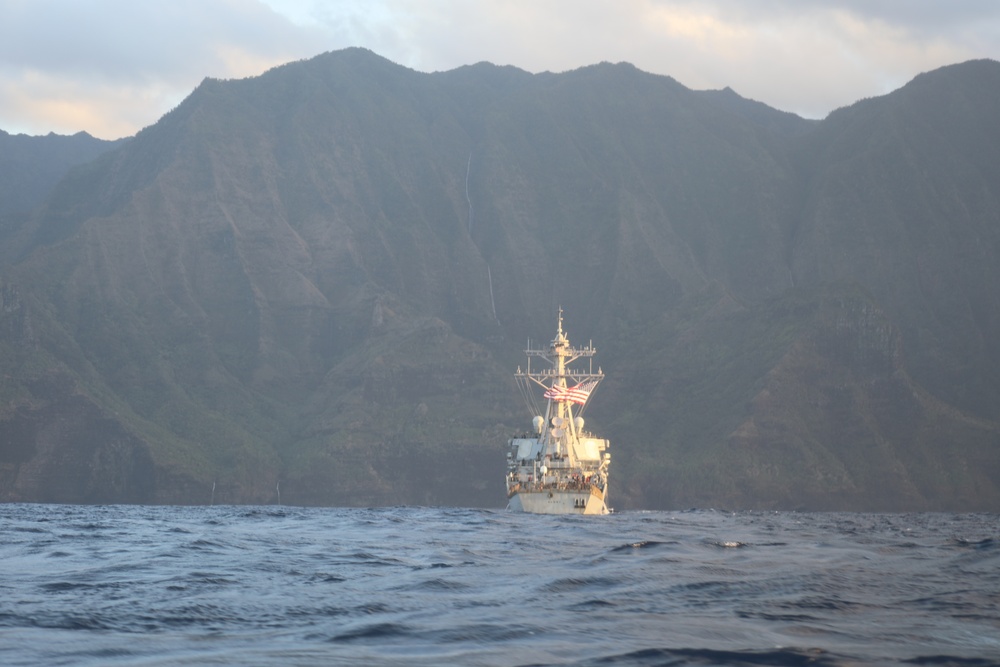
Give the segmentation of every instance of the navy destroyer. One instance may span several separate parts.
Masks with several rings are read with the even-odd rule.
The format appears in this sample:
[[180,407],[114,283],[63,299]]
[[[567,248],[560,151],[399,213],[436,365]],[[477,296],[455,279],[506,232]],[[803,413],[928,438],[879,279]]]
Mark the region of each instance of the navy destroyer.
[[[593,358],[597,350],[590,344],[582,348],[573,348],[563,330],[563,314],[560,308],[556,336],[545,349],[534,349],[528,344],[526,370],[516,369],[515,378],[529,408],[534,415],[531,431],[509,439],[506,484],[509,510],[547,514],[608,514],[608,472],[610,461],[609,442],[586,431],[583,413],[593,392],[604,376],[600,368],[593,370]],[[537,401],[540,393],[545,403]]]

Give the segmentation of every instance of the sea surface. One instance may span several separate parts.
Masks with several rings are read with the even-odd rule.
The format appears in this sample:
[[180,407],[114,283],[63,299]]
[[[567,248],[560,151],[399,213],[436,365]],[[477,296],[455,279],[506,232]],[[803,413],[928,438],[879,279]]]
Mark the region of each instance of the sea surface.
[[515,514],[494,510],[435,508],[330,509],[279,507],[225,507],[84,506],[0,504],[0,665],[442,665],[855,665],[859,664],[1000,665],[1000,516],[981,514],[732,513],[719,511],[629,512],[602,517],[557,517]]

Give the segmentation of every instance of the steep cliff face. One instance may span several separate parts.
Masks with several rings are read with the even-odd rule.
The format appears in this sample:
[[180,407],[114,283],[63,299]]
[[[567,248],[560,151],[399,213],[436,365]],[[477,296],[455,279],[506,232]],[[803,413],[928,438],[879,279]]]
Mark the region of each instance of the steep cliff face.
[[833,114],[800,147],[803,170],[809,176],[801,218],[795,229],[790,252],[792,277],[803,287],[850,279],[866,286],[884,306],[904,338],[908,365],[914,378],[948,402],[982,417],[998,420],[1000,349],[996,333],[1000,324],[1000,267],[992,260],[1000,249],[1000,180],[994,159],[1000,150],[1000,130],[989,115],[1000,105],[1000,66],[994,61],[975,61],[924,74],[889,97],[863,101]]
[[820,291],[797,290],[749,309],[724,296],[712,307],[657,328],[662,344],[644,366],[628,366],[624,374],[639,385],[640,395],[620,393],[604,413],[615,415],[609,430],[619,436],[620,449],[630,448],[616,472],[626,481],[628,497],[639,506],[709,506],[733,508],[871,511],[942,510],[967,511],[991,507],[1000,501],[995,480],[1000,430],[994,422],[975,418],[940,401],[915,382],[907,372],[901,334],[869,292],[855,285],[829,286]]
[[961,414],[929,394],[912,380],[904,365],[900,335],[881,308],[870,299],[851,294],[824,302],[815,329],[798,342],[767,375],[763,388],[752,399],[750,417],[735,430],[727,442],[727,453],[743,452],[749,473],[742,481],[744,498],[771,497],[771,506],[833,507],[857,511],[872,508],[889,511],[944,509],[960,511],[996,505],[1000,500],[994,481],[997,435],[996,425]]
[[49,374],[36,380],[28,386],[32,396],[3,421],[3,445],[0,449],[0,500],[71,503],[152,502],[155,498],[155,469],[147,444],[123,429],[113,415],[105,415],[92,399],[76,391],[73,380],[61,374]]
[[[550,333],[556,307],[566,308],[569,335],[598,342],[608,377],[589,412],[590,424],[614,441],[617,507],[715,506],[903,509],[1000,507],[1000,398],[997,295],[1000,218],[993,112],[1000,111],[1000,64],[972,63],[922,76],[895,94],[838,111],[817,124],[721,92],[696,93],[667,78],[608,63],[554,76],[482,65],[436,74],[418,74],[360,50],[346,50],[240,81],[206,81],[159,123],[62,181],[37,214],[11,234],[7,252],[24,259],[5,272],[0,337],[6,397],[0,420],[6,498],[43,499],[55,484],[83,503],[95,498],[150,502],[276,502],[312,504],[502,504],[502,443],[527,423],[510,377],[525,339]],[[54,470],[84,469],[94,469],[72,484]]]

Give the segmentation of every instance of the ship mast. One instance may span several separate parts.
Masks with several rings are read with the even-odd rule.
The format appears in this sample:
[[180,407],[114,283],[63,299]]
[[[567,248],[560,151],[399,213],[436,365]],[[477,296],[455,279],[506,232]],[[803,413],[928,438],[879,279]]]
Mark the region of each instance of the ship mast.
[[[563,320],[563,310],[559,307],[558,318],[557,333],[551,344],[552,352],[555,358],[556,366],[556,378],[553,383],[565,388],[566,386],[566,359],[569,355],[569,342],[563,332],[562,326]],[[569,407],[567,402],[563,401],[555,401],[557,408],[557,416],[562,419],[568,418]]]
[[[547,349],[526,349],[525,353],[528,358],[528,371],[523,371],[519,368],[515,376],[518,381],[528,385],[533,383],[547,392],[554,388],[566,392],[569,386],[566,380],[574,380],[576,384],[590,380],[594,386],[605,376],[600,369],[595,373],[590,365],[587,371],[577,371],[568,366],[579,358],[592,358],[597,352],[591,344],[586,347],[574,348],[563,330],[563,309],[558,310],[557,332]],[[552,454],[564,455],[569,447],[566,434],[572,442],[578,438],[576,421],[573,417],[573,402],[569,400],[556,400],[549,398],[546,407],[542,429],[539,434],[541,442],[545,443]],[[532,357],[538,357],[549,363],[552,368],[532,371],[530,361]],[[526,386],[526,393],[530,394],[530,386]],[[579,407],[578,412],[582,412],[585,404]]]

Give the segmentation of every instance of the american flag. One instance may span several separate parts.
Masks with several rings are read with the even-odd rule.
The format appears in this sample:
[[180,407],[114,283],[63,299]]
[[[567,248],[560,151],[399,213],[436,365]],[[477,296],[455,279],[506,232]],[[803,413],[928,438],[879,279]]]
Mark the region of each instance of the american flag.
[[545,392],[544,397],[552,400],[566,402],[571,402],[582,405],[586,403],[590,394],[599,381],[591,380],[582,382],[572,387],[566,387],[558,385],[553,385]]

